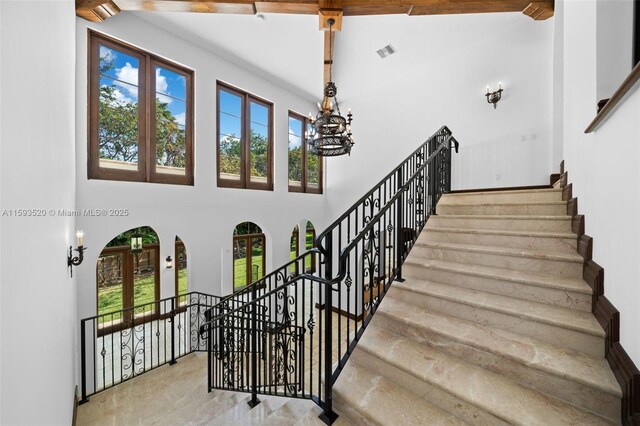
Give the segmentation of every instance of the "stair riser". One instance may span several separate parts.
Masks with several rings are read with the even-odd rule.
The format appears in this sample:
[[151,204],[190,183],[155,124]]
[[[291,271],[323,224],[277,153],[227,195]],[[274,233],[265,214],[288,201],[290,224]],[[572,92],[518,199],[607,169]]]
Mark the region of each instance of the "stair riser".
[[562,201],[562,190],[556,190],[554,191],[535,192],[515,193],[501,193],[501,192],[478,194],[469,193],[465,194],[447,194],[443,196],[442,201],[448,204],[462,204],[485,203],[516,203],[541,202]]
[[353,361],[367,368],[380,374],[387,379],[423,398],[431,403],[465,421],[471,424],[502,425],[508,425],[504,421],[456,396],[449,393],[443,390],[438,386],[423,380],[389,363],[362,349],[358,348],[353,354],[349,362]]
[[370,419],[363,414],[359,411],[351,404],[344,400],[342,396],[339,391],[334,391],[333,396],[333,411],[337,413],[341,416],[347,417],[352,421],[354,425],[378,425],[382,426],[380,422],[375,422],[374,419]]
[[460,215],[537,215],[558,216],[567,215],[567,208],[566,203],[562,204],[543,204],[539,205],[535,204],[515,205],[467,205],[439,204],[436,209],[437,214]]
[[420,242],[440,242],[504,247],[537,250],[570,251],[576,251],[577,247],[577,238],[538,237],[534,236],[519,236],[486,234],[438,231],[427,230],[421,234],[418,240]]
[[545,232],[571,232],[571,221],[562,219],[496,219],[464,218],[448,217],[444,217],[440,215],[433,215],[428,219],[426,227],[427,229],[440,227],[464,229],[482,229],[499,230],[522,231]]
[[[519,362],[469,345],[428,329],[409,326],[389,315],[381,311],[377,313],[382,317],[375,323],[388,331],[394,332],[444,352],[449,355],[463,360],[504,376],[510,380],[530,388],[566,401],[584,409],[602,414],[614,421],[618,421],[620,402],[619,398],[589,386],[555,374],[534,368],[536,363]],[[535,352],[533,346],[530,351]]]
[[555,289],[488,277],[481,277],[454,271],[440,269],[432,267],[426,268],[417,264],[405,263],[403,267],[403,276],[429,280],[475,290],[512,297],[520,299],[588,312],[592,311],[592,295],[564,290]]
[[411,250],[411,255],[423,259],[435,259],[470,264],[482,265],[501,268],[542,273],[570,278],[582,278],[583,264],[569,261],[510,256],[496,253],[476,252],[452,249],[440,247],[430,247],[417,245]]
[[495,311],[481,307],[471,306],[466,304],[448,300],[433,296],[405,290],[398,286],[394,296],[399,300],[418,306],[430,311],[449,315],[464,320],[470,321],[480,325],[494,327],[534,338],[555,345],[562,346],[594,356],[604,356],[604,337],[597,336],[551,324],[540,322],[534,319],[523,318],[510,314]]

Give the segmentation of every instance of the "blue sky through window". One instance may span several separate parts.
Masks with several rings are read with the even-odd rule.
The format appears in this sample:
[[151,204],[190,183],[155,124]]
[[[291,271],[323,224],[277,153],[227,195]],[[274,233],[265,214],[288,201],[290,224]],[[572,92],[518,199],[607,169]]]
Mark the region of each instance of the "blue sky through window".
[[[127,103],[136,103],[138,99],[139,59],[113,48],[100,45],[100,65],[101,71],[100,86],[116,86],[116,102]],[[159,102],[166,103],[169,110],[179,125],[184,126],[186,115],[186,77],[162,67],[156,67],[156,97]]]

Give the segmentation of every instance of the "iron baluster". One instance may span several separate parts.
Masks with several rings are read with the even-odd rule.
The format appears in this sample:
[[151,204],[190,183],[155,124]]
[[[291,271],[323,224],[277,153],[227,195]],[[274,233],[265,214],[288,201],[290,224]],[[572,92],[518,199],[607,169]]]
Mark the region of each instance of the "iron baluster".
[[258,336],[257,331],[257,316],[258,304],[255,303],[257,296],[257,286],[252,286],[251,299],[254,303],[251,308],[251,342],[250,346],[251,354],[251,399],[248,403],[252,408],[258,405],[260,401],[257,396],[258,391],[257,386],[257,379],[258,375],[257,370],[257,364],[258,360],[257,353]]

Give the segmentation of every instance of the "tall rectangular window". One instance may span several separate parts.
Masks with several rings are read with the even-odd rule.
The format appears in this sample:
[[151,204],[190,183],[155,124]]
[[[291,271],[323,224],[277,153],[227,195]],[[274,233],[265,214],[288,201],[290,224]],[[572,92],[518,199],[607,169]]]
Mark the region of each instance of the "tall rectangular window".
[[193,185],[193,71],[177,65],[134,47],[90,31],[89,36],[89,178]]
[[322,193],[322,158],[308,152],[305,141],[309,123],[307,118],[290,110],[288,120],[288,130],[289,143],[288,147],[289,155],[288,167],[289,181],[289,192]]
[[222,83],[218,81],[217,112],[218,134],[217,152],[218,186],[226,187],[273,190],[272,165],[272,135],[273,107],[271,103],[245,92]]

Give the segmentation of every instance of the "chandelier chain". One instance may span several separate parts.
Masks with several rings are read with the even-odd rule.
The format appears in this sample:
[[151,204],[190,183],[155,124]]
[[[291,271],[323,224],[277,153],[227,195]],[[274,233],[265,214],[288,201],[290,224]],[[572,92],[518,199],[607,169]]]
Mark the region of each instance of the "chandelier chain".
[[329,81],[333,81],[332,77],[333,57],[333,41],[334,41],[332,32],[333,20],[330,20],[329,24],[330,32],[329,30],[329,35],[330,41],[329,39],[330,49],[330,61],[329,66],[330,64],[329,73]]

